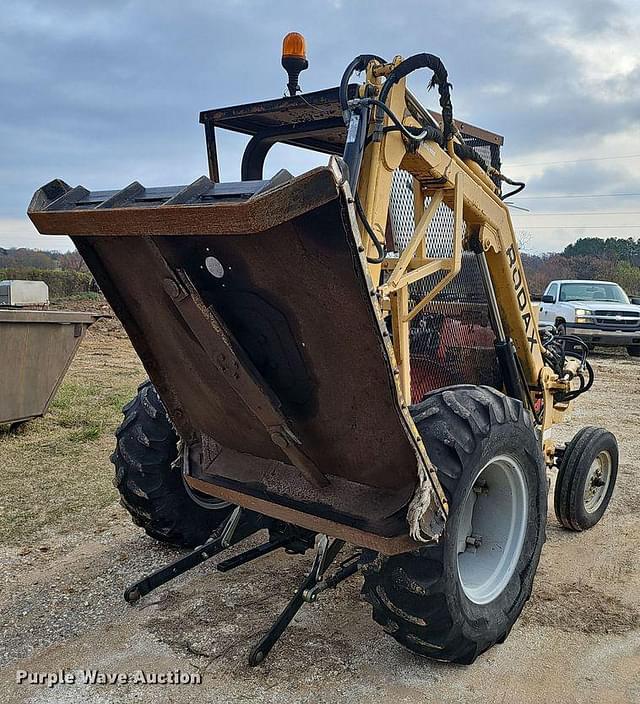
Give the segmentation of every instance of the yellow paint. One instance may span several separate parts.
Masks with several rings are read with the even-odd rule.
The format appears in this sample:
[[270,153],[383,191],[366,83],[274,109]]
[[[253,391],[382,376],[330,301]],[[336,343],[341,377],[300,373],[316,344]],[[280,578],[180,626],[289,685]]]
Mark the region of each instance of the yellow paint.
[[[369,274],[377,287],[382,309],[390,311],[393,331],[394,348],[401,388],[407,404],[411,404],[410,387],[409,323],[460,271],[463,249],[472,249],[474,238],[486,257],[505,333],[512,339],[534,401],[536,393],[543,396],[545,403],[543,430],[558,421],[568,409],[568,404],[554,404],[553,392],[568,388],[568,381],[560,379],[544,364],[537,327],[537,316],[532,304],[509,211],[496,192],[496,187],[486,173],[474,162],[465,162],[454,154],[453,143],[448,143],[446,151],[433,141],[422,142],[418,148],[408,149],[405,139],[396,129],[384,133],[382,141],[369,143],[364,154],[358,189],[367,218],[380,240],[385,240],[393,172],[398,168],[408,171],[414,178],[415,227],[410,241],[398,259],[389,258],[382,264],[369,264]],[[454,216],[453,255],[449,258],[429,258],[427,244],[428,226],[440,204],[452,208]],[[406,126],[419,124],[408,112],[405,80],[393,85],[387,103]],[[410,284],[439,271],[445,271],[444,277],[419,301],[410,300],[408,288]],[[392,63],[384,66],[372,61],[367,70],[366,84],[369,90],[379,91],[383,79],[401,59],[397,56]],[[362,239],[368,256],[375,256],[375,247],[362,226]],[[467,237],[463,240],[463,223],[467,224]],[[429,207],[424,208],[425,197],[431,197]],[[385,114],[384,127],[390,126],[390,119]],[[382,271],[390,272],[386,280],[382,280]]]

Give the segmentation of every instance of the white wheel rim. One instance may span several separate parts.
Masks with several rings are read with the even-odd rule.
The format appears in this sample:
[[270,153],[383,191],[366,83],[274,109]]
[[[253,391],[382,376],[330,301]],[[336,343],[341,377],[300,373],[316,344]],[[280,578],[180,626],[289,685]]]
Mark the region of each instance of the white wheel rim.
[[599,509],[604,500],[608,490],[611,478],[611,472],[612,464],[611,457],[608,451],[602,450],[596,457],[592,463],[586,478],[583,497],[584,506],[586,513],[593,513]]
[[457,566],[459,579],[463,590],[469,600],[478,604],[486,604],[497,598],[505,588],[515,571],[522,550],[528,518],[528,491],[523,469],[515,459],[509,456],[503,455],[494,458],[479,470],[471,487],[463,500],[457,534]]

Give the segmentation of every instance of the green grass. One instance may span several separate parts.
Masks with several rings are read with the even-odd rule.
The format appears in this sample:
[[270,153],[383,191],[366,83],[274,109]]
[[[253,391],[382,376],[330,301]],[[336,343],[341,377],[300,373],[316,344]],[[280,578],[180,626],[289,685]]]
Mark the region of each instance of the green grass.
[[61,428],[69,429],[68,439],[73,442],[80,442],[90,440],[96,440],[102,436],[104,432],[111,429],[114,412],[119,412],[126,401],[122,401],[126,394],[134,393],[128,389],[124,393],[102,388],[95,384],[88,384],[64,383],[59,390],[53,403],[51,409],[52,416]]
[[53,300],[62,302],[85,301],[103,301],[104,297],[100,293],[94,292],[83,292],[69,295],[59,298],[54,298]]
[[0,434],[0,458],[3,466],[0,475],[0,544],[17,546],[43,543],[51,533],[91,530],[100,513],[117,501],[117,493],[112,484],[113,468],[109,460],[114,446],[114,431],[122,420],[121,407],[133,397],[144,373],[127,339],[90,332],[81,346],[45,417],[28,422],[15,433],[9,433],[5,427]]

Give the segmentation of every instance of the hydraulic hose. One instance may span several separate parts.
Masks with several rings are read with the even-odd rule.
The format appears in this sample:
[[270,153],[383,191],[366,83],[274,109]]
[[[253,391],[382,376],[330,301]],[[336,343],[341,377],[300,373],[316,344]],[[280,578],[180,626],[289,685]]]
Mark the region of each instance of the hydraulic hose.
[[514,181],[499,173],[500,180],[510,185],[517,186],[513,190],[501,196],[501,199],[504,200],[517,194],[521,192],[526,186],[525,182]]
[[[366,104],[370,104],[375,106],[389,116],[395,127],[399,131],[409,139],[418,142],[422,141],[426,139],[437,141],[439,143],[442,141],[443,135],[436,127],[430,125],[426,126],[419,132],[412,131],[407,126],[403,125],[399,119],[383,101],[372,98],[366,98],[359,102]],[[382,131],[386,129],[383,126]]]
[[[450,93],[451,85],[448,81],[447,71],[439,57],[426,53],[420,53],[412,56],[403,61],[390,72],[381,90],[379,98],[381,102],[386,104],[388,94],[394,84],[411,73],[421,68],[428,68],[434,73],[428,87],[431,88],[437,85],[440,97],[440,106],[442,111],[444,139],[445,143],[452,139],[456,131],[453,121],[453,111]],[[376,117],[376,133],[382,134],[383,120],[383,110],[378,110]]]
[[[345,125],[349,126],[351,119],[352,112],[348,100],[348,84],[351,77],[354,73],[364,71],[371,61],[375,60],[383,64],[387,63],[384,59],[375,54],[363,54],[354,58],[346,68],[341,79],[339,89],[339,100]],[[352,185],[356,210],[358,216],[376,249],[377,257],[367,257],[367,262],[376,264],[383,262],[386,254],[384,243],[379,240],[367,219],[357,191],[357,175],[354,174],[355,181]]]
[[348,84],[349,80],[354,73],[363,71],[372,60],[376,60],[383,64],[387,62],[383,59],[375,54],[362,54],[353,59],[347,67],[344,72],[341,79],[339,89],[339,99],[344,121],[348,126],[351,115],[351,111],[348,104]]
[[[409,140],[414,143],[429,140],[436,141],[444,147],[451,141],[456,155],[463,160],[472,160],[491,176],[517,187],[504,196],[502,200],[518,193],[525,187],[524,183],[510,180],[486,163],[476,150],[469,146],[460,137],[460,144],[452,141],[457,132],[453,119],[453,110],[447,71],[440,58],[432,54],[421,53],[412,56],[398,64],[387,76],[380,91],[379,98],[365,97],[353,102],[363,106],[371,105],[375,108],[375,125],[372,133],[365,137],[364,146],[371,141],[380,141],[385,131],[398,130]],[[443,121],[443,132],[431,125],[424,125],[421,130],[405,126],[387,105],[388,96],[393,85],[415,71],[422,68],[428,68],[434,73],[427,88],[438,87]],[[354,58],[346,68],[341,78],[339,90],[339,100],[344,122],[349,127],[352,115],[352,111],[348,97],[348,84],[353,73],[365,70],[368,64],[374,60],[384,64],[385,60],[375,54],[363,54]],[[369,263],[379,263],[384,260],[385,252],[384,242],[380,242],[367,220],[359,199],[355,184],[352,184],[357,212],[378,253],[377,258],[368,258]],[[385,129],[383,120],[386,114],[394,125]]]
[[367,233],[371,239],[377,251],[377,257],[367,257],[367,262],[375,264],[381,263],[384,261],[386,253],[384,243],[380,241],[367,219],[358,194],[357,191],[354,191],[354,198],[357,214],[363,225]]

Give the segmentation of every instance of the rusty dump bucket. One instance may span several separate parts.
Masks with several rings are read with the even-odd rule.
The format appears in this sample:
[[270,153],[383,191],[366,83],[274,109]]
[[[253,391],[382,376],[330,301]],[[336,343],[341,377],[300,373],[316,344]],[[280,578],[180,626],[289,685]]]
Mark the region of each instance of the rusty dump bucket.
[[73,358],[86,331],[100,316],[79,312],[0,309],[0,423],[17,423],[44,415]]
[[55,181],[36,192],[28,213],[41,234],[70,235],[126,329],[182,438],[189,444],[189,483],[197,489],[283,520],[393,553],[411,547],[406,511],[419,485],[419,442],[395,380],[392,348],[374,296],[348,191],[335,161],[329,167],[316,169],[296,178],[281,172],[275,180],[217,184],[204,177],[186,187],[147,189],[136,183],[118,192],[92,192]]

